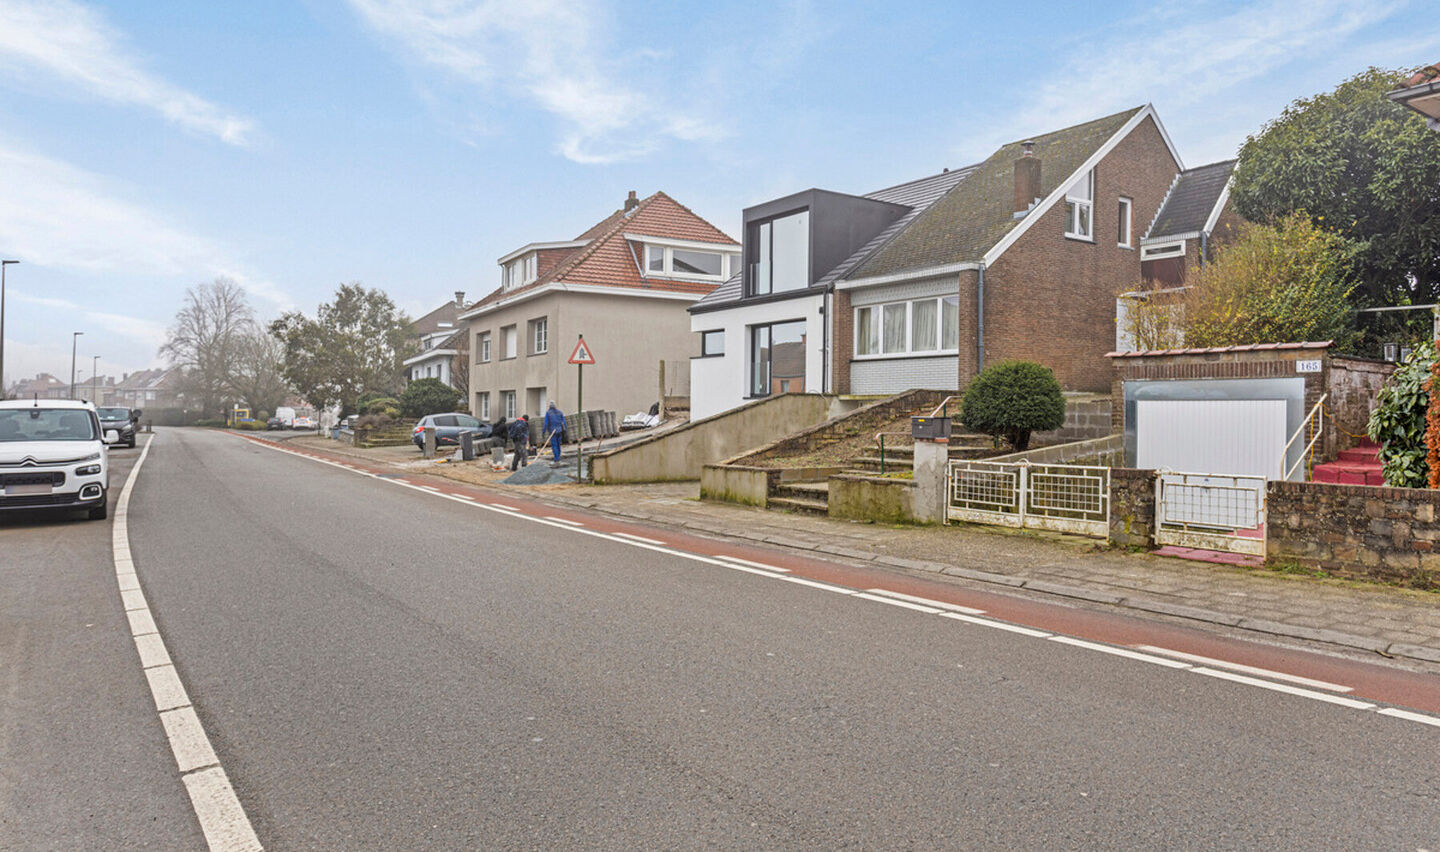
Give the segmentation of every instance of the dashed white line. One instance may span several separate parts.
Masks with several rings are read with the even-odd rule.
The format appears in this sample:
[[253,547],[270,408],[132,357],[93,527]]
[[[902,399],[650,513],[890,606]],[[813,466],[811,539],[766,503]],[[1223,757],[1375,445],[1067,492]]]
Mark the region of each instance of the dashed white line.
[[499,503],[488,503],[489,507],[497,508],[505,511],[517,513],[521,511],[515,507]]
[[953,612],[941,612],[940,616],[976,625],[994,628],[1034,638],[1048,638],[1054,635],[1046,632],[1001,621],[985,618],[979,618],[968,614]]
[[263,849],[247,816],[213,750],[160,635],[140,585],[128,540],[128,507],[137,478],[151,448],[153,439],[141,452],[119,495],[112,524],[112,548],[117,580],[137,654],[184,785],[209,848],[215,852],[252,852]]
[[559,523],[577,527],[581,527],[585,526],[583,523],[565,518],[546,515],[545,519]]
[[926,606],[895,598],[863,592],[858,592],[851,595],[855,598],[871,601],[930,614],[940,614],[942,610],[934,607]]
[[1429,716],[1418,713],[1397,708],[1387,707],[1377,710],[1378,714],[1390,716],[1437,727],[1440,727],[1440,717]]
[[728,555],[717,555],[716,558],[761,569],[768,571],[780,573],[790,573],[789,569]]
[[1145,654],[1119,647],[1092,642],[1072,637],[1060,635],[1051,635],[1049,640],[1107,654],[1150,663],[1169,668],[1182,669],[1190,669],[1190,664],[1158,656]]
[[1374,704],[1346,697],[1294,687],[1286,684],[1276,683],[1227,671],[1202,667],[1196,667],[1192,669],[1195,673],[1306,698],[1356,709],[1370,710],[1376,708]]
[[612,535],[635,541],[661,546],[667,546],[666,542],[655,539],[623,532],[617,532]]
[[1281,680],[1304,686],[1345,693],[1353,692],[1353,688],[1346,686],[1251,666],[1154,646],[1142,645],[1136,647],[1140,650],[1168,656],[1198,664],[1226,669],[1276,680]]
[[946,602],[939,601],[884,589],[873,588],[865,591],[873,594],[887,596],[938,609],[974,615],[984,614],[985,610],[972,608]]

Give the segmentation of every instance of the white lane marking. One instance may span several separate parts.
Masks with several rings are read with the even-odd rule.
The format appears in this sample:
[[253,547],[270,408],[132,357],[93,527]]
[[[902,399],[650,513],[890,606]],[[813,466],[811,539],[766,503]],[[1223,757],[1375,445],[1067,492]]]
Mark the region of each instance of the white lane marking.
[[149,668],[162,665],[171,665],[171,659],[161,637],[158,633],[136,636],[134,640],[142,663],[142,668]]
[[[609,534],[570,525],[562,519],[527,515],[517,508],[503,504],[473,502],[468,498],[428,489],[403,481],[357,471],[368,476],[479,508],[668,555],[818,589],[895,605],[899,602],[885,598],[900,598],[925,603],[911,607],[923,611],[930,606],[947,608],[935,613],[942,617],[1035,638],[1051,639],[1068,645],[1259,687],[1356,709],[1377,710],[1377,705],[1356,700],[1287,686],[1224,671],[1205,668],[1121,648],[1053,634],[1044,631],[970,614],[967,608],[879,589],[864,592],[798,577],[774,573],[783,570],[774,566],[754,567],[764,565],[728,556],[709,557],[672,549],[655,540],[624,533]],[[1397,709],[1387,708],[1377,712],[1430,725],[1440,725],[1440,719]],[[334,466],[340,466],[326,460],[267,445],[272,449]]]
[[714,558],[762,569],[767,571],[781,573],[790,573],[789,569],[728,555],[718,555]]
[[581,527],[585,526],[583,523],[567,519],[554,516],[548,516],[543,516],[548,520],[554,521],[558,523],[564,524],[577,527]]
[[950,612],[941,612],[940,616],[977,625],[995,628],[1035,638],[1049,638],[1052,634],[1046,632],[1001,621],[977,617],[962,613]]
[[1186,663],[1148,654],[1144,654],[1128,649],[1088,641],[1061,635],[1051,635],[1049,640],[1090,650],[1177,669],[1190,669],[1190,665]]
[[1140,650],[1172,657],[1193,663],[1231,670],[1275,680],[1280,680],[1310,687],[1345,693],[1353,692],[1353,688],[1346,686],[1256,667],[1154,646],[1143,645],[1135,647]]
[[973,615],[985,614],[984,610],[972,608],[884,589],[873,588],[865,590],[873,594],[891,597],[934,608]]
[[160,718],[170,740],[179,770],[183,773],[217,764],[217,758],[193,708],[187,706],[160,713]]
[[1440,717],[1431,716],[1418,713],[1397,708],[1388,707],[1382,708],[1377,711],[1380,715],[1385,715],[1433,726],[1440,727]]
[[223,768],[218,765],[183,776],[185,784],[210,849],[228,852],[251,852],[262,848]]
[[655,539],[623,532],[618,532],[613,535],[627,539],[660,546],[666,546],[667,542]]
[[263,849],[200,723],[157,628],[140,586],[128,539],[128,507],[140,471],[153,444],[153,437],[141,452],[120,493],[112,524],[112,546],[117,582],[127,607],[126,614],[141,665],[188,795],[211,852],[252,852]]
[[188,706],[190,701],[185,689],[173,665],[161,665],[144,669],[144,673],[149,683],[157,710],[162,711]]
[[440,489],[432,486],[421,484],[416,483],[412,483],[417,487],[422,489],[436,493],[441,493]]
[[1285,684],[1276,683],[1231,672],[1203,667],[1196,667],[1191,670],[1199,674],[1302,697],[1356,709],[1370,710],[1377,708],[1374,704],[1354,699],[1311,690],[1307,690]]
[[854,598],[872,601],[929,614],[938,614],[943,611],[939,609],[893,598],[862,592],[852,594]]

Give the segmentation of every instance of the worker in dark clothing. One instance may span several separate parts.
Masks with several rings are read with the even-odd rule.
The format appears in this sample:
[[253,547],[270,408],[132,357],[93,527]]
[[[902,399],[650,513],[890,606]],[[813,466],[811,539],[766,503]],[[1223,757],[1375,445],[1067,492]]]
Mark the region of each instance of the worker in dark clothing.
[[550,401],[543,420],[543,429],[548,436],[548,440],[552,453],[552,464],[559,465],[561,450],[561,444],[565,427],[565,417],[554,401]]
[[522,414],[509,424],[509,434],[513,447],[513,455],[510,468],[513,472],[519,467],[528,465],[528,453],[529,431],[528,416]]

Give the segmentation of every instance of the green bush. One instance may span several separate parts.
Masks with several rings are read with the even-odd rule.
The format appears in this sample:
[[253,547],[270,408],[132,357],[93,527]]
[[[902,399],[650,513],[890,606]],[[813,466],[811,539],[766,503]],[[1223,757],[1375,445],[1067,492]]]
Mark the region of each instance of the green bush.
[[374,415],[397,418],[401,415],[402,403],[393,397],[383,396],[374,396],[359,405],[359,414],[363,416],[368,415]]
[[1061,428],[1065,419],[1065,402],[1059,383],[1050,369],[1038,363],[1022,361],[1005,361],[987,367],[971,381],[964,394],[961,419],[966,429],[1005,438],[1017,452],[1027,449],[1032,431],[1045,431]]
[[436,378],[425,378],[413,381],[407,386],[402,394],[400,402],[404,415],[411,418],[420,418],[430,414],[451,412],[458,409],[462,396],[461,392]]
[[197,427],[225,427],[228,423],[223,419],[201,419],[196,421],[192,424]]
[[236,424],[236,428],[243,431],[262,431],[266,429],[266,422],[257,420],[250,420],[248,421],[241,421]]
[[1381,445],[1380,459],[1383,464],[1385,484],[1395,487],[1425,488],[1428,484],[1427,448],[1425,443],[1426,411],[1429,403],[1428,380],[1437,355],[1434,343],[1427,341],[1415,347],[1410,357],[1392,373],[1378,395],[1377,406],[1370,419],[1367,428],[1368,435]]

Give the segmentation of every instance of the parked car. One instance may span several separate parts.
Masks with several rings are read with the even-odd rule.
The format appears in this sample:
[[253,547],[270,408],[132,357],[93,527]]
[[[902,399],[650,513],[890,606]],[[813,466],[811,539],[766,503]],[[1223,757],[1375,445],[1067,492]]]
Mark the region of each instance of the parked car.
[[459,444],[461,432],[473,432],[477,438],[489,438],[492,432],[492,425],[465,413],[448,413],[427,415],[418,422],[412,434],[412,439],[416,446],[424,448],[424,431],[427,426],[435,426],[436,444],[454,446]]
[[277,416],[272,416],[267,420],[266,427],[266,431],[275,430],[284,430],[288,428],[286,422],[281,418]]
[[0,400],[0,510],[85,510],[92,521],[107,517],[109,483],[108,446],[121,440],[116,429],[102,430],[94,405],[76,400]]
[[292,424],[292,428],[297,429],[313,430],[317,428],[316,421],[312,418],[303,416],[294,418]]
[[96,411],[102,431],[113,429],[120,433],[120,442],[131,448],[136,447],[136,424],[141,414],[141,410],[122,407],[98,407]]

